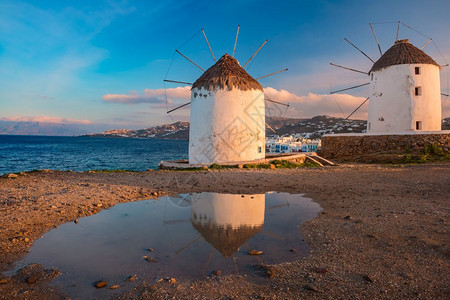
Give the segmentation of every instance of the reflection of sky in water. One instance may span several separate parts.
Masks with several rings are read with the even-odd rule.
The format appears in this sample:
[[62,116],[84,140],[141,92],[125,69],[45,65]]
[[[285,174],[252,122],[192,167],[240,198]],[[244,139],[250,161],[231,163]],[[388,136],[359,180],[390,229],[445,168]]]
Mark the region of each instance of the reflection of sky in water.
[[[94,215],[80,219],[78,224],[68,223],[45,234],[43,238],[36,241],[26,258],[18,263],[19,267],[31,263],[40,263],[47,267],[56,267],[64,274],[53,282],[62,284],[69,295],[77,297],[92,297],[114,293],[105,289],[101,291],[93,289],[91,283],[102,278],[110,284],[124,285],[121,290],[133,284],[122,282],[128,275],[135,274],[152,282],[156,276],[168,276],[187,279],[198,278],[220,269],[223,274],[236,273],[251,273],[251,266],[260,263],[273,264],[301,258],[307,254],[308,248],[299,231],[299,224],[316,216],[320,208],[318,204],[303,196],[280,193],[272,193],[251,195],[207,193],[201,193],[121,204]],[[257,249],[265,252],[260,256],[248,256],[249,249]],[[158,263],[150,263],[144,260],[143,256],[153,257],[157,259]],[[292,247],[296,252],[289,251]],[[153,252],[147,251],[153,247]]]

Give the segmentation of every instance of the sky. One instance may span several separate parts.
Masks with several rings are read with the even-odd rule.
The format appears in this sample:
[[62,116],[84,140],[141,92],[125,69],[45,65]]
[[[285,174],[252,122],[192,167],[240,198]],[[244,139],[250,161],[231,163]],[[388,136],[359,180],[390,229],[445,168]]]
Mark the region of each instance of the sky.
[[[243,64],[267,38],[268,42],[248,65],[247,71],[255,78],[286,68],[290,70],[259,80],[265,89],[265,94],[272,99],[291,104],[287,111],[284,106],[269,104],[268,115],[301,118],[323,115],[346,117],[369,95],[368,87],[351,90],[346,93],[329,95],[331,91],[367,82],[369,76],[329,66],[330,62],[365,71],[369,70],[373,63],[344,41],[346,37],[375,60],[379,58],[378,48],[369,26],[371,22],[383,51],[387,50],[396,39],[398,20],[409,26],[400,25],[399,39],[408,38],[418,48],[427,42],[428,36],[434,39],[423,50],[442,65],[450,62],[450,0],[332,1],[308,0],[286,1],[243,0],[218,2],[212,1],[110,1],[64,0],[15,1],[0,0],[0,121],[35,121],[80,125],[94,131],[118,128],[138,129],[156,125],[189,120],[189,106],[168,115],[167,110],[188,102],[190,97],[189,87],[178,84],[164,83],[163,79],[193,82],[203,73],[174,51],[177,49],[206,69],[214,63],[200,28],[204,29],[216,58],[232,52],[238,23],[240,28],[235,57]],[[449,85],[449,66],[441,70],[441,90],[448,95]],[[443,117],[450,117],[450,100],[443,97]],[[367,119],[367,103],[353,117]]]

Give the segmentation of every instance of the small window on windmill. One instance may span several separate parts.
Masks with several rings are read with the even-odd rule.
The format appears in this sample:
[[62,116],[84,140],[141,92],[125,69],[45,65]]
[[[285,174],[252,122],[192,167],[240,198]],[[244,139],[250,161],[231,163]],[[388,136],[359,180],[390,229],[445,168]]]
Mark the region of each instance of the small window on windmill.
[[422,88],[420,87],[415,87],[415,95],[417,96],[421,96],[422,94]]
[[258,153],[262,153],[262,148],[260,145],[258,148]]
[[416,130],[422,130],[422,121],[416,121]]
[[415,75],[420,75],[420,71],[421,71],[420,67],[415,67]]
[[371,81],[373,81],[373,71],[371,74]]

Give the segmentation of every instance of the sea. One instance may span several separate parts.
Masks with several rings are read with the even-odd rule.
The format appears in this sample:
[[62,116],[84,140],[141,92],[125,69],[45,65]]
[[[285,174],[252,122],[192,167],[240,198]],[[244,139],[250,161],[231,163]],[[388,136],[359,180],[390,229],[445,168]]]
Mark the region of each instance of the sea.
[[99,170],[121,170],[142,171],[150,169],[157,169],[159,162],[163,160],[184,159],[188,158],[188,141],[182,140],[172,140],[125,138],[83,137],[39,136],[0,135],[0,175],[10,173],[47,169],[80,171]]

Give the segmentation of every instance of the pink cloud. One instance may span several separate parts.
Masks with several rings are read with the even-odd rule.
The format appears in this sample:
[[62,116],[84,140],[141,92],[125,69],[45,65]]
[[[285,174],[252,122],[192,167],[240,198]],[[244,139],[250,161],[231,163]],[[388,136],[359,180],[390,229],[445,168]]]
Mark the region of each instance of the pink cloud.
[[[330,95],[326,94],[321,94],[309,93],[304,96],[299,96],[286,90],[279,90],[271,87],[264,88],[265,96],[270,99],[288,104],[289,103],[290,107],[286,112],[286,116],[297,118],[311,117],[319,115],[326,115],[338,117],[346,117],[358,106],[366,99],[362,97],[358,97],[346,94],[334,94]],[[368,101],[350,118],[361,119],[367,119],[367,109]]]
[[190,99],[190,86],[185,87],[181,87],[164,89],[145,89],[143,94],[138,94],[136,91],[132,91],[128,94],[107,94],[102,97],[104,101],[113,103],[136,104],[142,103],[159,104],[165,104],[165,95],[169,103],[171,103],[173,99]]
[[84,125],[93,124],[93,122],[89,120],[77,119],[66,118],[47,116],[15,116],[11,117],[6,117],[0,118],[0,121],[22,122],[34,122],[45,123],[66,124],[73,124]]

